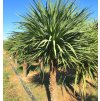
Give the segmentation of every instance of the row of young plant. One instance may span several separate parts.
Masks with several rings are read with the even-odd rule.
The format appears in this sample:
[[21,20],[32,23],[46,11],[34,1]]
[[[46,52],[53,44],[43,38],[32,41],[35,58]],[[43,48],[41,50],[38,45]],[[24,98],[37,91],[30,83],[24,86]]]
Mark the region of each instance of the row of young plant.
[[46,0],[45,3],[41,0],[41,2],[34,0],[30,6],[29,11],[24,15],[20,15],[23,19],[19,22],[17,22],[19,31],[14,31],[8,39],[4,41],[4,49],[8,51],[14,59],[17,59],[17,62],[21,64],[24,63],[23,67],[27,68],[28,63],[32,64],[33,61],[39,60],[41,62],[39,62],[42,66],[43,68],[43,64],[47,64],[50,69],[49,71],[50,73],[50,86],[49,90],[50,90],[51,101],[58,101],[57,96],[57,88],[56,77],[57,71],[61,66],[65,70],[73,68],[75,72],[74,78],[75,84],[76,85],[77,85],[80,77],[79,75],[81,74],[81,79],[83,82],[83,87],[82,94],[84,97],[85,93],[86,81],[86,77],[87,75],[94,79],[94,77],[97,72],[97,64],[98,60],[97,51],[98,42],[97,38],[98,28],[98,22],[96,21],[91,22],[89,17],[90,13],[89,13],[88,9],[85,8],[81,10],[76,6],[75,2],[73,2],[66,0],[65,1],[61,0],[55,0],[55,3],[50,0]]

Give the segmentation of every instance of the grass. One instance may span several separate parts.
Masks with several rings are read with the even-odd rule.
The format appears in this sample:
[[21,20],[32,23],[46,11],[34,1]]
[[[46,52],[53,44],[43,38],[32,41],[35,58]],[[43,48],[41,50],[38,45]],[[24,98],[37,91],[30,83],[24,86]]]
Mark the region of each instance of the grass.
[[16,82],[15,82],[9,79],[11,78],[8,77],[12,76],[12,74],[6,73],[4,73],[4,80],[3,78],[4,83],[3,88],[4,90],[3,95],[4,93],[3,98],[4,100],[2,101],[32,101],[30,100],[29,99],[26,93],[21,85],[18,81]]
[[14,84],[12,83],[10,83],[9,78],[9,76],[10,74],[6,72],[4,72],[4,76],[3,80],[4,84],[3,86],[4,92],[4,101],[19,101],[19,99],[16,95],[14,88]]

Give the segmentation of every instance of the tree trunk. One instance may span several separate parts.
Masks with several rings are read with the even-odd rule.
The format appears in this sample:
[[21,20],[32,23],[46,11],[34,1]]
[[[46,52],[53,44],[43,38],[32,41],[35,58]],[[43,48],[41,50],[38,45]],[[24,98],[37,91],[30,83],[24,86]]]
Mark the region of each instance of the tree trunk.
[[26,78],[27,75],[28,63],[24,62],[26,61],[24,59],[23,68],[23,73]]
[[40,70],[43,71],[43,65],[44,67],[43,63],[43,60],[40,58],[39,60]]
[[15,66],[17,69],[18,66],[17,59],[15,59]]
[[50,80],[49,78],[50,82],[49,88],[50,92],[51,101],[58,101],[57,98],[57,89],[56,91],[57,87],[56,80],[56,74],[57,64],[54,59],[52,62],[51,60],[50,67]]
[[[43,59],[41,58],[39,58],[39,64],[41,73],[40,71],[41,84],[42,82],[43,85],[44,78],[44,66]],[[41,85],[41,86],[42,86],[42,85]]]

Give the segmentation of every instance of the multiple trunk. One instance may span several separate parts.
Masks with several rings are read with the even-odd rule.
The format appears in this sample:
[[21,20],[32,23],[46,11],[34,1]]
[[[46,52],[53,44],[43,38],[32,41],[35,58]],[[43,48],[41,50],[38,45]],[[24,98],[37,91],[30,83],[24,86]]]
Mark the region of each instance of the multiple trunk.
[[[28,72],[28,63],[24,60],[23,64],[22,65],[23,66],[23,73],[26,78]],[[42,68],[43,68],[43,61],[41,61],[41,59],[39,60],[39,63],[36,63],[32,65],[38,66],[39,64],[40,63],[40,67],[42,71]],[[41,61],[41,62],[40,62]]]
[[[50,80],[49,78],[50,83],[49,87],[50,93],[51,101],[58,101],[57,98],[57,86],[56,79],[57,65],[57,60],[55,59],[53,60],[51,60],[50,63]],[[23,72],[24,76],[27,76],[28,62],[27,64],[24,60],[23,67]],[[43,65],[43,61],[41,61],[40,63],[40,67],[42,70]]]
[[57,61],[56,60],[52,60],[50,63],[50,80],[49,78],[50,82],[49,89],[50,91],[51,101],[58,101],[57,98],[57,90],[56,77],[56,73],[57,65]]

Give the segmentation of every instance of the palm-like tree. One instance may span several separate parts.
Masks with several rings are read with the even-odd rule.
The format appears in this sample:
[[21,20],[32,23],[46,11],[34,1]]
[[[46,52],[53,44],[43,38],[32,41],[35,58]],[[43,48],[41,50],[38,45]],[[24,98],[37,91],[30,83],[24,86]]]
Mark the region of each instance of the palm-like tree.
[[[89,13],[88,15],[88,11],[86,8],[81,10],[77,9],[76,5],[75,7],[75,2],[68,2],[68,0],[65,2],[62,0],[56,0],[54,4],[49,0],[47,0],[45,6],[42,2],[37,2],[34,0],[33,1],[34,5],[35,6],[31,5],[30,10],[25,16],[21,16],[23,17],[23,21],[19,22],[17,22],[21,25],[19,26],[22,30],[22,32],[17,32],[17,35],[21,36],[20,40],[24,42],[24,44],[21,44],[24,48],[29,46],[30,48],[31,46],[31,55],[29,51],[27,57],[28,58],[33,61],[39,58],[41,58],[43,62],[49,65],[50,67],[50,87],[51,101],[58,101],[56,94],[57,94],[56,85],[56,75],[59,65],[66,69],[69,68],[78,68],[77,72],[81,66],[83,71],[83,75],[85,70],[86,71],[84,64],[85,64],[83,60],[85,59],[88,60],[87,63],[94,63],[94,59],[92,62],[90,54],[91,53],[87,54],[86,48],[89,46],[88,39],[90,37],[86,38],[85,35],[88,34],[88,30],[86,28],[86,23]],[[27,52],[25,49],[24,52]],[[19,41],[18,38],[17,41]]]
[[12,58],[14,61],[16,65],[17,68],[17,64],[21,64],[23,67],[23,72],[24,76],[27,76],[27,70],[29,62],[29,58],[28,58],[31,53],[32,53],[31,49],[32,51],[32,47],[26,44],[25,41],[30,37],[26,38],[24,34],[24,39],[21,37],[23,37],[23,33],[20,32],[20,34],[15,32],[13,32],[11,36],[10,35],[10,39],[9,37],[8,39],[4,41],[4,49],[9,52],[9,54]]
[[81,86],[81,89],[83,98],[86,94],[85,87],[86,89],[86,80],[87,76],[91,78],[92,79],[93,79],[97,76],[97,72],[98,56],[98,24],[96,20],[95,22],[89,23],[84,27],[84,31],[85,30],[88,32],[84,33],[85,34],[81,36],[80,40],[78,40],[78,43],[76,42],[79,46],[78,48],[77,46],[76,52],[79,59],[82,64],[82,65],[77,66],[75,70],[76,72],[75,81],[75,85],[77,82],[78,84],[81,79],[83,83],[83,90]]

